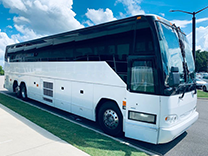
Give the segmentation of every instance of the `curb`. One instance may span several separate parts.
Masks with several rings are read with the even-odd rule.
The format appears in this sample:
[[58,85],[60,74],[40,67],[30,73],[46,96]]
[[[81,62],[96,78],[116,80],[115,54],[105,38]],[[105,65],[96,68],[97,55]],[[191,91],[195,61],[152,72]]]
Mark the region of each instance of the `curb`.
[[198,101],[198,99],[201,100],[208,100],[208,98],[197,98]]

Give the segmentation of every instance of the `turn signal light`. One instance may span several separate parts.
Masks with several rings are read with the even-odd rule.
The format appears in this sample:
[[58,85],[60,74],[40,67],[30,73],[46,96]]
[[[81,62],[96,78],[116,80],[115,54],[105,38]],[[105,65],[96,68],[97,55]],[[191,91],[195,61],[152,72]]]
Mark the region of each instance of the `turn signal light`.
[[123,101],[123,107],[122,107],[125,111],[126,109],[126,101]]
[[176,122],[178,118],[177,119],[177,115],[170,115],[166,117],[165,116],[165,121],[171,124],[171,123],[175,123]]

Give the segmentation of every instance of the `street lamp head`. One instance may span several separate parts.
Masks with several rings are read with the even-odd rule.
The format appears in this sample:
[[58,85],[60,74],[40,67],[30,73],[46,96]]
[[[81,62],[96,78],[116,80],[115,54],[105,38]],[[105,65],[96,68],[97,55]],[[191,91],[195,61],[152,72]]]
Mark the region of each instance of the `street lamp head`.
[[175,12],[175,10],[169,10],[169,12]]
[[171,10],[168,12],[181,12],[189,14],[194,14],[191,12],[189,12],[181,10]]

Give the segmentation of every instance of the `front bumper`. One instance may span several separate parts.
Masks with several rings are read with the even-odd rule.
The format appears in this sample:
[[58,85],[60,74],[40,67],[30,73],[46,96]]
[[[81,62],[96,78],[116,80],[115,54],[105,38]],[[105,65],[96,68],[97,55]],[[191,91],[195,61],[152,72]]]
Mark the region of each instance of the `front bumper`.
[[161,144],[166,143],[171,141],[180,135],[188,129],[191,125],[195,123],[195,122],[198,118],[199,115],[198,112],[195,111],[189,118],[182,122],[172,127],[165,128],[161,128],[159,132],[158,144]]

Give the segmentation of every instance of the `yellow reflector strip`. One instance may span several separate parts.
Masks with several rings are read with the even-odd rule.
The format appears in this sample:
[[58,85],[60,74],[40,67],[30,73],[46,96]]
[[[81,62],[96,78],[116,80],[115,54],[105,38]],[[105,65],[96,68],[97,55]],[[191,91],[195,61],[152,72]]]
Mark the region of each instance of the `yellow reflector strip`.
[[139,16],[138,15],[137,20],[141,19],[141,16]]

